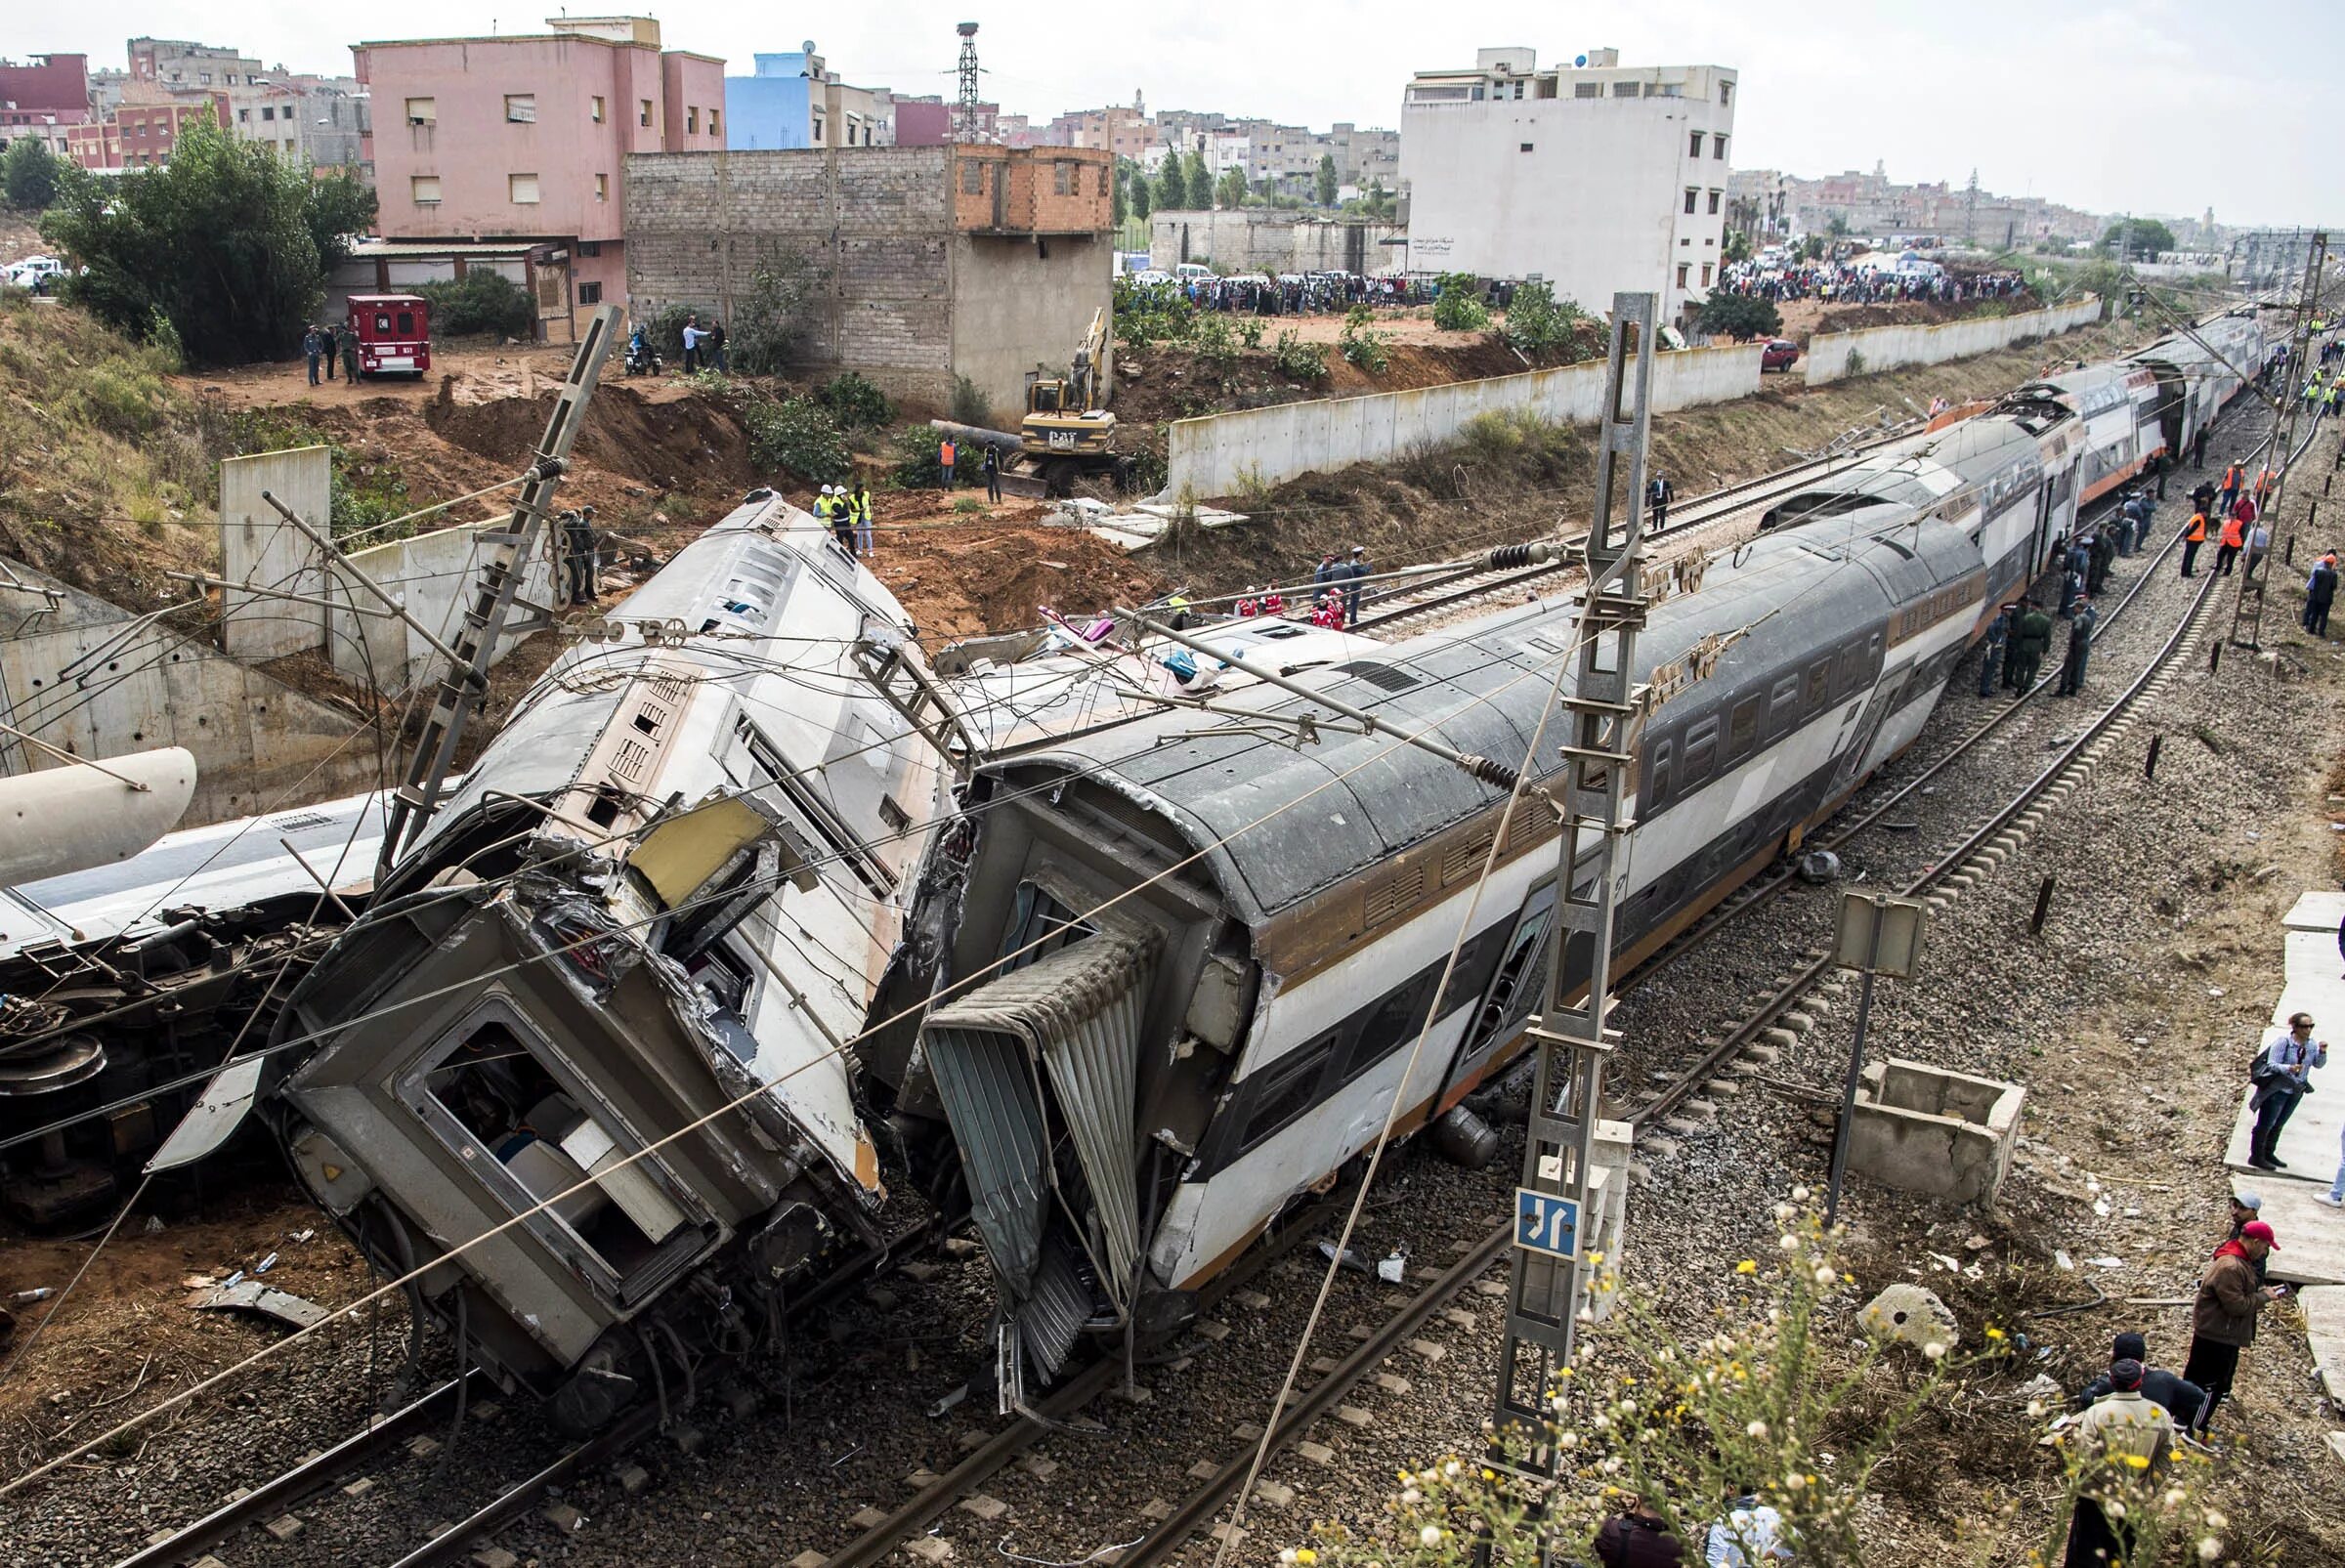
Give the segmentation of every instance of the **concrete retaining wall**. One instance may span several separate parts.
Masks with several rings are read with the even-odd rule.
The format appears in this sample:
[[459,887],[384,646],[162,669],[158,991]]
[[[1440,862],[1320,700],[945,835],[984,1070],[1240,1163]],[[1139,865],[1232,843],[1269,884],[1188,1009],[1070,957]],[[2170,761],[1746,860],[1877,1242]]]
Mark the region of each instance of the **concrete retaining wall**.
[[[0,711],[12,712],[11,724],[76,755],[100,759],[167,745],[185,746],[197,761],[197,788],[179,826],[192,826],[343,795],[378,784],[376,746],[358,714],[320,701],[214,649],[55,581],[24,565],[10,563],[20,578],[57,590],[58,609],[21,621],[19,635],[0,638]],[[0,775],[67,764],[0,737]]]
[[[1974,318],[1946,322],[1895,325],[1813,335],[1802,363],[1809,385],[1820,385],[1855,374],[1875,372],[1903,366],[1938,363],[2002,349],[2023,339],[2052,336],[2100,319],[2102,305],[2097,296],[2069,304],[2013,316]],[[1852,357],[1860,356],[1861,369],[1852,369]]]
[[[1303,474],[1390,459],[1411,448],[1452,442],[1469,421],[1483,413],[1521,410],[1553,423],[1593,423],[1601,412],[1606,365],[1599,360],[1555,369],[1361,397],[1292,403],[1173,422],[1169,437],[1169,489],[1173,496],[1231,496],[1251,486],[1274,485]],[[1663,353],[1655,360],[1651,407],[1662,412],[1745,397],[1759,390],[1761,345],[1701,348]]]
[[[352,553],[350,564],[402,601],[403,606],[445,643],[452,642],[477,584],[483,550],[482,535],[505,528],[501,521],[442,530]],[[437,653],[404,621],[339,608],[323,613],[321,631],[328,655],[337,671],[358,684],[397,693],[426,671]],[[523,572],[519,598],[543,607],[556,603],[551,550],[533,549]],[[364,610],[380,604],[354,582],[339,583],[327,597]],[[501,661],[522,639],[507,634],[492,655],[492,662]],[[531,612],[517,608],[515,619],[531,619]]]
[[[307,520],[322,525],[328,514],[328,450],[320,446],[226,460],[222,466],[221,540],[224,580],[302,594],[317,604],[224,591],[223,646],[240,658],[266,659],[322,648],[336,670],[356,684],[393,696],[405,690],[435,655],[431,647],[401,619],[370,614],[380,603],[338,566],[329,570],[318,547],[258,498],[265,487]],[[451,639],[478,578],[482,533],[503,529],[501,520],[432,532],[353,552],[350,564],[392,594],[445,643]],[[555,603],[551,555],[540,543],[524,571],[520,597],[539,606]],[[504,657],[520,639],[507,636],[493,657]]]

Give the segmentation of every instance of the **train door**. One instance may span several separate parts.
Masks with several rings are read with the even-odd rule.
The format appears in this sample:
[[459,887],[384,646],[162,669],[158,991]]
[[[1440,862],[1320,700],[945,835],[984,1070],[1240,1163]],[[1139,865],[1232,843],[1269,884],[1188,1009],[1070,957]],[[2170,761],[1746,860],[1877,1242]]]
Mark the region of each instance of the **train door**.
[[1438,1103],[1446,1103],[1454,1085],[1469,1081],[1485,1067],[1496,1051],[1515,1038],[1542,1000],[1554,950],[1553,932],[1556,898],[1556,881],[1551,877],[1532,890],[1506,939],[1497,967],[1453,1055]]

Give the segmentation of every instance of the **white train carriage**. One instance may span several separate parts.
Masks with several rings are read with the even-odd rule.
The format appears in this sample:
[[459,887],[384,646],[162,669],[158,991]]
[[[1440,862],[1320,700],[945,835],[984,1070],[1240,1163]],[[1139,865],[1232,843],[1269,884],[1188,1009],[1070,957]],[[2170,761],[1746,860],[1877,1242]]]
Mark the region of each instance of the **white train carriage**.
[[[883,1198],[878,1154],[860,1115],[852,1040],[902,932],[912,877],[950,791],[942,756],[880,683],[921,679],[901,607],[804,513],[762,491],[687,548],[615,613],[624,637],[576,645],[553,665],[385,879],[373,904],[295,991],[278,1038],[319,1042],[263,1099],[302,1179],[381,1267],[403,1274],[438,1259],[418,1293],[503,1378],[547,1396],[570,1424],[596,1425],[659,1371],[646,1361],[756,1339],[773,1294],[815,1265],[834,1238],[874,1235],[869,1220]],[[677,1290],[695,1276],[724,1289]]]
[[[873,1071],[896,1083],[899,1126],[947,1123],[970,1208],[998,1276],[1006,1399],[1022,1377],[1051,1377],[1087,1328],[1156,1332],[1182,1319],[1194,1289],[1259,1236],[1267,1221],[1373,1140],[1397,1096],[1403,1132],[1445,1113],[1517,1049],[1549,959],[1556,856],[1554,813],[1532,801],[1518,808],[1448,990],[1434,991],[1498,828],[1502,794],[1422,750],[1328,724],[1311,745],[1282,743],[1274,718],[1308,711],[1309,700],[1256,686],[1220,703],[1228,725],[1183,710],[991,759],[972,785],[973,833],[942,836],[932,898],[951,933],[943,972],[902,977],[908,993],[946,987],[913,1040],[874,1041]],[[1644,723],[1621,941],[1631,959],[1651,950],[1786,846],[1920,729],[1974,623],[1988,576],[1975,531],[1906,507],[1876,505],[1770,534],[1712,563],[1700,592],[1659,605],[1640,649],[1657,666],[1725,645],[1715,668]],[[1301,677],[1396,724],[1512,765],[1522,756],[1576,630],[1569,608],[1514,609]],[[1564,959],[1566,987],[1585,981],[1586,954]],[[1413,1068],[1409,1052],[1429,1011],[1436,1022]]]
[[2200,432],[2210,429],[2222,410],[2249,385],[2239,372],[2257,375],[2263,366],[2267,343],[2256,311],[2249,309],[2213,318],[2195,327],[2196,336],[2181,333],[2162,338],[2130,356],[2130,361],[2148,369],[2159,382],[2157,413],[2166,449],[2178,455],[2188,451]]

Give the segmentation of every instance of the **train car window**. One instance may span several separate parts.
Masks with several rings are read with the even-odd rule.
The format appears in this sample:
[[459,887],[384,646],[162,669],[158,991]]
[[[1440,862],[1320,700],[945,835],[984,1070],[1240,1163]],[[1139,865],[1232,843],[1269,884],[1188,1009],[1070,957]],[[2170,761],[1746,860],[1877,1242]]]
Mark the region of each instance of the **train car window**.
[[1424,1025],[1426,1009],[1431,1004],[1441,970],[1437,967],[1421,973],[1387,996],[1371,1012],[1352,1042],[1340,1081],[1347,1084],[1404,1044],[1413,1043]]
[[1831,658],[1827,656],[1814,660],[1809,667],[1806,676],[1805,709],[1807,716],[1812,717],[1822,712],[1830,703],[1830,684]]
[[1720,722],[1714,714],[1697,722],[1687,730],[1684,762],[1684,784],[1687,788],[1695,787],[1708,780],[1716,763]]
[[1736,702],[1730,710],[1724,761],[1727,767],[1737,765],[1755,749],[1759,732],[1761,716],[1766,699],[1764,694],[1754,694]]
[[1778,678],[1769,694],[1767,717],[1766,738],[1770,744],[1797,729],[1802,717],[1801,695],[1801,674],[1795,670]]
[[1863,671],[1865,645],[1862,639],[1855,639],[1843,646],[1835,653],[1832,680],[1832,699],[1836,703],[1856,693],[1863,685]]
[[1659,739],[1649,748],[1642,786],[1639,792],[1641,813],[1648,815],[1668,799],[1672,782],[1675,753],[1675,737]]
[[1343,1035],[1341,1025],[1265,1069],[1253,1091],[1241,1154],[1257,1148],[1307,1110],[1316,1100],[1317,1082]]

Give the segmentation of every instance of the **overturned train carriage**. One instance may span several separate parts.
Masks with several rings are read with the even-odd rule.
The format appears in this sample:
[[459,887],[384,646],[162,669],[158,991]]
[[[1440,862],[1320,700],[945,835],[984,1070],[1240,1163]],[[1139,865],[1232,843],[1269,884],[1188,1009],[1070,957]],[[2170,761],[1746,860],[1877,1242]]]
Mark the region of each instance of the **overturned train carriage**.
[[[1504,795],[1428,752],[1320,717],[1315,744],[1278,740],[1310,700],[1255,686],[1218,701],[1225,718],[1174,711],[990,758],[970,787],[972,832],[940,836],[923,913],[949,927],[935,973],[899,975],[890,985],[939,998],[917,1028],[874,1041],[873,1070],[895,1082],[898,1125],[944,1124],[998,1280],[1003,1400],[1058,1373],[1085,1333],[1152,1335],[1184,1320],[1194,1289],[1247,1248],[1278,1213],[1374,1141],[1397,1096],[1403,1133],[1446,1113],[1519,1048],[1551,959],[1557,826],[1552,808],[1526,797],[1497,844]],[[1708,670],[1647,717],[1638,742],[1637,826],[1620,930],[1624,950],[1647,953],[1769,859],[1917,734],[1969,639],[1989,578],[2016,569],[1982,550],[1983,531],[1903,506],[1876,504],[1770,534],[1710,565],[1702,588],[1657,607],[1640,649],[1657,666]],[[1514,609],[1302,676],[1401,727],[1511,765],[1523,757],[1576,632],[1568,606]],[[1495,843],[1495,862],[1447,989],[1438,980]],[[1565,955],[1564,986],[1584,984],[1587,954]],[[1553,773],[1555,730],[1538,766]]]
[[624,635],[577,644],[555,663],[384,880],[372,906],[294,992],[278,1036],[317,1043],[263,1098],[302,1180],[386,1272],[423,1272],[413,1293],[461,1335],[468,1352],[587,1427],[712,1346],[741,1347],[771,1331],[778,1294],[854,1238],[872,1239],[885,1189],[857,1097],[853,1039],[903,928],[911,878],[949,794],[950,774],[917,720],[927,685],[900,607],[804,514],[762,491],[681,553],[615,614]]

